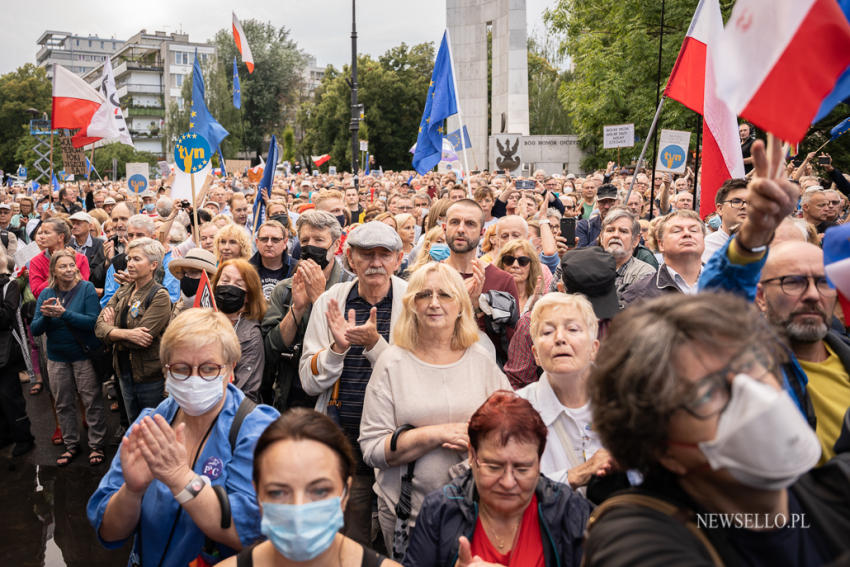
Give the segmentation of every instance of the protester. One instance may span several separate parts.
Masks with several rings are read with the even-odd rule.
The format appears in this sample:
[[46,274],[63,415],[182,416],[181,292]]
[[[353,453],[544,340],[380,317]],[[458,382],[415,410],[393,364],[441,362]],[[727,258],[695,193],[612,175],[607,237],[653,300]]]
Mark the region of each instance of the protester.
[[324,293],[315,301],[305,334],[299,368],[301,384],[306,394],[317,396],[316,409],[327,413],[330,403],[339,417],[340,425],[355,449],[357,467],[346,512],[345,535],[364,545],[368,545],[371,535],[372,486],[375,472],[364,463],[357,445],[364,395],[374,364],[392,340],[393,327],[403,311],[402,301],[407,285],[405,281],[392,275],[398,269],[403,255],[401,241],[397,233],[384,223],[374,221],[359,226],[349,233],[345,255],[348,264],[356,276],[356,280],[337,284]]
[[729,240],[730,236],[741,224],[747,217],[747,179],[729,179],[723,183],[716,193],[715,200],[716,210],[722,222],[719,229],[705,237],[705,249],[702,256],[702,262],[706,263],[715,252],[722,247]]
[[634,253],[640,242],[640,226],[635,216],[626,207],[614,207],[609,212],[602,224],[602,230],[599,238],[601,247],[613,256],[616,262],[617,274],[616,284],[618,299],[622,297],[631,284],[638,280],[651,275],[656,271],[653,266],[635,257]]
[[[57,217],[53,217],[42,221],[36,236],[36,240],[42,252],[32,259],[29,266],[29,278],[30,288],[33,294],[37,298],[43,290],[47,287],[50,273],[49,268],[51,254],[69,245],[71,238],[71,230],[67,221]],[[82,279],[88,281],[90,275],[90,271],[87,258],[84,254],[75,253],[75,263],[79,270]]]
[[677,564],[825,564],[848,550],[849,496],[838,487],[848,482],[847,452],[819,470],[807,474],[822,453],[818,439],[780,384],[777,365],[785,356],[785,350],[763,318],[745,300],[724,294],[700,294],[694,297],[674,293],[626,310],[613,326],[608,340],[603,343],[588,382],[596,430],[620,467],[640,471],[644,478],[639,488],[605,502],[594,514],[586,546],[587,565],[631,565],[655,562],[662,556]]
[[209,222],[200,225],[199,231],[200,247],[209,252],[215,253],[215,244],[216,236],[220,228],[215,223]]
[[291,276],[294,271],[296,261],[290,257],[287,251],[287,239],[288,231],[280,222],[273,220],[268,220],[257,229],[257,236],[256,240],[257,252],[252,256],[250,261],[259,275],[264,297],[268,301],[275,286],[281,281]]
[[103,239],[91,236],[91,228],[97,221],[90,215],[82,210],[70,216],[72,238],[69,243],[74,250],[85,255],[89,263],[90,273],[89,281],[98,289],[103,290],[107,268],[106,260],[103,249]]
[[100,383],[92,360],[101,348],[101,343],[94,334],[94,327],[100,308],[94,284],[81,280],[75,261],[75,252],[69,249],[55,251],[51,257],[49,286],[39,295],[31,328],[34,336],[46,334],[48,376],[65,450],[56,462],[59,467],[68,465],[80,453],[79,433],[77,425],[77,395],[81,399],[88,431],[89,465],[98,465],[104,460],[104,444],[107,433],[106,417]]
[[618,200],[618,192],[615,186],[611,184],[603,184],[596,189],[596,206],[599,214],[591,217],[584,215],[582,219],[577,223],[576,227],[577,247],[584,247],[598,244],[597,240],[601,232],[602,222],[611,208],[617,204]]
[[[224,315],[209,310],[191,309],[174,318],[156,348],[155,357],[163,362],[169,396],[156,407],[145,409],[137,418],[87,506],[87,515],[102,545],[111,548],[122,547],[128,537],[133,537],[133,555],[141,563],[158,562],[164,565],[188,565],[204,551],[207,538],[214,543],[222,558],[256,541],[261,535],[259,507],[250,479],[254,446],[261,433],[279,414],[271,407],[253,405],[230,381],[240,354],[239,342],[231,324]],[[221,498],[229,504],[230,522],[223,523]],[[208,564],[216,561],[206,555]]]
[[343,524],[343,510],[347,504],[355,463],[351,446],[342,431],[327,417],[312,410],[297,407],[270,424],[257,441],[253,463],[253,480],[262,514],[261,533],[269,539],[243,549],[238,556],[219,563],[224,567],[233,567],[245,564],[257,566],[299,565],[312,560],[320,564],[330,562],[342,565],[361,565],[369,567],[392,567],[398,564],[344,536],[339,531]]
[[154,280],[154,273],[163,261],[163,249],[160,243],[148,238],[139,238],[130,242],[127,249],[127,273],[130,283],[121,287],[112,297],[98,317],[95,329],[96,336],[109,345],[113,345],[113,367],[119,383],[128,419],[132,423],[144,408],[157,407],[164,396],[164,379],[159,357],[160,340],[171,318],[171,302],[166,289]]
[[[375,366],[366,391],[359,440],[365,463],[377,469],[376,486],[380,524],[387,550],[392,550],[394,559],[401,559],[407,544],[409,530],[415,523],[422,500],[427,493],[440,487],[451,479],[451,469],[463,460],[461,453],[467,452],[466,421],[493,391],[510,387],[492,356],[492,349],[479,343],[479,333],[466,287],[458,272],[444,264],[431,263],[412,275],[402,302],[404,309],[393,331],[394,344],[386,349]],[[410,512],[408,517],[398,517],[399,505]],[[402,429],[412,429],[398,436]]]
[[657,227],[658,246],[663,258],[663,264],[655,274],[650,274],[634,282],[622,295],[622,302],[627,305],[667,293],[684,293],[693,296],[697,291],[697,285],[702,266],[701,259],[704,249],[705,227],[696,212],[687,210],[673,212],[662,218]]
[[501,247],[500,251],[494,263],[496,267],[508,273],[513,277],[517,291],[519,312],[523,313],[531,309],[537,296],[547,289],[552,276],[548,269],[542,269],[537,252],[528,240],[520,239],[510,241]]
[[243,227],[230,223],[219,229],[215,236],[214,247],[214,252],[219,263],[229,260],[239,258],[247,260],[251,257],[252,247],[249,235]]
[[10,277],[15,261],[0,250],[0,446],[4,447],[13,443],[12,457],[22,456],[34,448],[34,439],[30,431],[30,424],[18,374],[25,366],[24,350],[27,348],[23,330],[18,323],[17,314],[21,304],[21,294],[16,282]]
[[234,259],[221,262],[211,282],[217,309],[231,321],[240,343],[241,356],[233,371],[234,377],[234,385],[245,393],[246,397],[259,402],[259,393],[265,362],[260,324],[266,311],[266,304],[256,269],[247,261],[240,259]]
[[468,428],[470,470],[425,498],[403,564],[410,567],[462,567],[478,565],[578,566],[581,558],[583,533],[592,505],[566,486],[552,481],[540,474],[540,458],[545,448],[547,431],[539,415],[527,401],[510,392],[495,392],[471,417]]
[[172,260],[168,267],[171,274],[180,281],[181,296],[180,300],[174,304],[172,317],[176,317],[179,313],[194,306],[195,298],[198,291],[202,272],[206,272],[207,278],[211,282],[217,270],[215,256],[210,252],[201,248],[193,248],[183,257]]
[[273,290],[261,328],[264,338],[266,369],[260,395],[266,403],[273,403],[281,412],[291,407],[315,407],[316,398],[305,393],[298,376],[298,367],[303,340],[313,305],[320,295],[337,283],[349,281],[354,277],[343,268],[340,259],[334,256],[342,233],[339,223],[329,212],[312,210],[304,212],[297,221],[298,240],[301,244],[301,258],[298,263],[293,277],[282,281]]
[[587,392],[587,379],[599,345],[597,338],[598,322],[591,303],[583,296],[550,293],[537,302],[531,314],[531,335],[535,360],[544,372],[539,380],[519,390],[516,394],[528,400],[539,413],[549,432],[546,448],[541,458],[541,472],[551,479],[568,484],[574,489],[586,486],[593,476],[604,476],[614,466],[610,455],[602,446],[592,426],[591,409]]

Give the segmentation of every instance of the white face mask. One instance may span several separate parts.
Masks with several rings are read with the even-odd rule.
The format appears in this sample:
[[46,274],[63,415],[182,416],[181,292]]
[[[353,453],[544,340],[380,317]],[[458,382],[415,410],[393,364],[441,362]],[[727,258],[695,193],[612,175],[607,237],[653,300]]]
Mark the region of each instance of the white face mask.
[[724,468],[743,485],[765,490],[777,490],[787,488],[816,464],[821,454],[821,447],[818,438],[801,414],[787,392],[775,389],[744,374],[739,374],[733,379],[731,401],[720,416],[715,439],[698,445],[714,470]]
[[186,414],[193,416],[199,416],[210,410],[218,404],[224,395],[223,381],[224,377],[220,376],[215,379],[209,381],[194,375],[182,381],[166,378],[166,388],[169,394]]

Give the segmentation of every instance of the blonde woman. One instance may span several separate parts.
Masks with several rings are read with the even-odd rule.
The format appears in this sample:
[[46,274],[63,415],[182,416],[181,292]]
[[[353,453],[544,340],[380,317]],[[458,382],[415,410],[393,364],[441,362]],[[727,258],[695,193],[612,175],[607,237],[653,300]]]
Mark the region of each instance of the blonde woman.
[[[442,263],[430,263],[412,275],[403,300],[403,309],[393,333],[394,344],[387,348],[376,363],[365,394],[359,441],[366,464],[377,469],[376,486],[379,504],[379,519],[387,550],[396,549],[395,557],[400,557],[425,495],[447,483],[451,477],[450,469],[465,460],[468,447],[467,421],[476,409],[496,390],[510,388],[508,381],[497,365],[491,351],[481,344],[472,306],[463,280],[457,271]],[[413,491],[409,502],[411,514],[402,527],[397,527],[395,510],[402,493],[402,477],[413,463],[414,480],[408,491]],[[397,437],[395,447],[391,442],[394,433],[400,426],[414,427]]]
[[423,243],[419,251],[415,261],[408,271],[412,274],[423,266],[435,260],[430,253],[432,246],[439,244],[446,245],[445,232],[441,226],[436,226],[428,231],[424,237]]
[[214,242],[214,251],[218,263],[234,259],[240,259],[249,260],[252,254],[252,246],[249,235],[244,228],[232,223],[230,223],[221,228],[216,234]]
[[548,269],[543,270],[537,252],[534,247],[528,240],[517,239],[510,241],[503,246],[495,262],[495,266],[507,272],[514,278],[518,293],[520,314],[532,308],[534,303],[529,301],[535,294],[548,288],[552,276]]

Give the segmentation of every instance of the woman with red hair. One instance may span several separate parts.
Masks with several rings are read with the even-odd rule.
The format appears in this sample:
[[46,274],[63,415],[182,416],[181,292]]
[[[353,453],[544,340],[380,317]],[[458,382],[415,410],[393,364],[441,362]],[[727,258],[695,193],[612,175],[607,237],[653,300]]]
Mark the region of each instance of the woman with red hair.
[[510,391],[497,391],[471,416],[468,427],[470,471],[425,498],[404,561],[405,566],[430,567],[463,567],[480,563],[521,567],[577,566],[580,562],[583,532],[592,504],[566,486],[550,480],[540,474],[540,459],[546,444],[547,427],[531,404]]

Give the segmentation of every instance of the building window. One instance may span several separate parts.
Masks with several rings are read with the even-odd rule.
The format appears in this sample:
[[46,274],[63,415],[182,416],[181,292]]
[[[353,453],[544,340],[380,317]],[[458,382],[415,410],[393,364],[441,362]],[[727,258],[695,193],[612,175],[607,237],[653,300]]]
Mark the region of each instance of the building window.
[[184,101],[182,97],[178,97],[177,100],[178,111],[179,109],[181,112],[184,108]]
[[175,77],[175,85],[178,87],[182,87],[184,80],[185,76],[181,74],[176,74]]
[[191,62],[190,63],[189,53],[187,52],[183,52],[183,64],[186,65],[190,64]]
[[75,41],[75,45],[78,46],[79,46],[79,39],[76,39]]
[[92,47],[92,40],[88,40],[88,47]]

